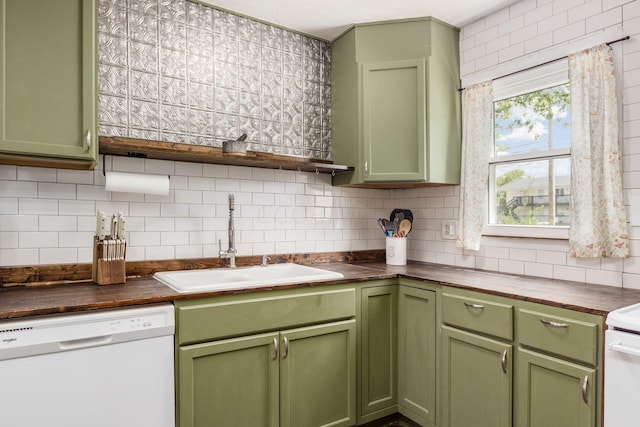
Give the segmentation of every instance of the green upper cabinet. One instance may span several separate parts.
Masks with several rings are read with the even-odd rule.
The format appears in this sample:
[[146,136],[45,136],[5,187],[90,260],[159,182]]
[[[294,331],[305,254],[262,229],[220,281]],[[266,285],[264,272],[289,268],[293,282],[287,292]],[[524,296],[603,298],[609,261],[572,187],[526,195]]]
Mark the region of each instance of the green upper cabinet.
[[96,123],[97,124],[96,0],[1,0],[0,19],[1,24],[0,39],[0,163],[42,164],[74,168],[91,168],[96,162],[98,150]]
[[432,184],[459,184],[461,131],[459,80],[458,30],[439,21],[429,18],[418,19],[358,25],[341,36],[332,44],[332,128],[333,160],[338,163],[354,165],[355,171],[336,175],[332,180],[335,185],[398,187]]

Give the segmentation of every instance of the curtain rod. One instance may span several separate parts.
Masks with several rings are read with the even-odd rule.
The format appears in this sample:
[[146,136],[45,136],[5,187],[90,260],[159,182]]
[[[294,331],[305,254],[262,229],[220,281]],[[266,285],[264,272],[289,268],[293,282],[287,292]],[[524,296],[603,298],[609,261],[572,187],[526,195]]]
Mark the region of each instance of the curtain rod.
[[[526,71],[540,67],[546,65],[568,58],[568,55],[566,55],[561,57],[547,61],[543,63],[528,67],[521,70],[516,71],[491,79],[493,81]],[[629,40],[631,36],[627,36],[611,41],[604,43],[609,46],[616,43],[623,41]],[[461,88],[457,91],[461,92],[465,90],[465,88]]]

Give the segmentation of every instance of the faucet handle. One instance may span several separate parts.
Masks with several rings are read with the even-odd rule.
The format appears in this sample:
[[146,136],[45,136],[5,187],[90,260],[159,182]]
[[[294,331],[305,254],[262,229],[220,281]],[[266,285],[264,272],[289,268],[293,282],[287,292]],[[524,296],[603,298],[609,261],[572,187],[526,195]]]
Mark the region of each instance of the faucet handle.
[[263,255],[262,256],[262,261],[261,266],[263,267],[267,267],[268,265],[268,260],[270,260],[272,259],[265,254]]
[[222,252],[222,247],[221,240],[220,238],[218,242],[219,244],[219,252]]

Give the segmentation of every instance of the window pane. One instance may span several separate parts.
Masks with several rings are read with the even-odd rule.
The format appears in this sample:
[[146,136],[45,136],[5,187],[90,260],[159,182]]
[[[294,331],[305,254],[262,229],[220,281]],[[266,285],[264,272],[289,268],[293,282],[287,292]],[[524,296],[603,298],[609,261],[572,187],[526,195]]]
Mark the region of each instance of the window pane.
[[[503,163],[494,165],[494,172],[495,180],[492,184],[496,189],[490,212],[492,212],[491,224],[549,225],[569,226],[570,194],[570,172],[571,166],[569,157],[558,158],[524,162],[515,162]],[[550,199],[549,194],[555,195]]]
[[495,156],[543,151],[570,147],[570,118],[569,85],[565,84],[521,95],[494,102],[495,116]]

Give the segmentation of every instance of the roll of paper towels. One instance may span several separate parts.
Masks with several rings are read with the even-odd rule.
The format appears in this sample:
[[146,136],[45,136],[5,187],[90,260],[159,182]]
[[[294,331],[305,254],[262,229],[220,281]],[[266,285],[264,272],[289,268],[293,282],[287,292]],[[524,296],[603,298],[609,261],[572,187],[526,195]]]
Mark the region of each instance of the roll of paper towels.
[[169,192],[169,175],[144,174],[140,173],[120,172],[106,171],[106,182],[105,187],[106,191],[116,192],[140,193],[158,195],[167,195]]

